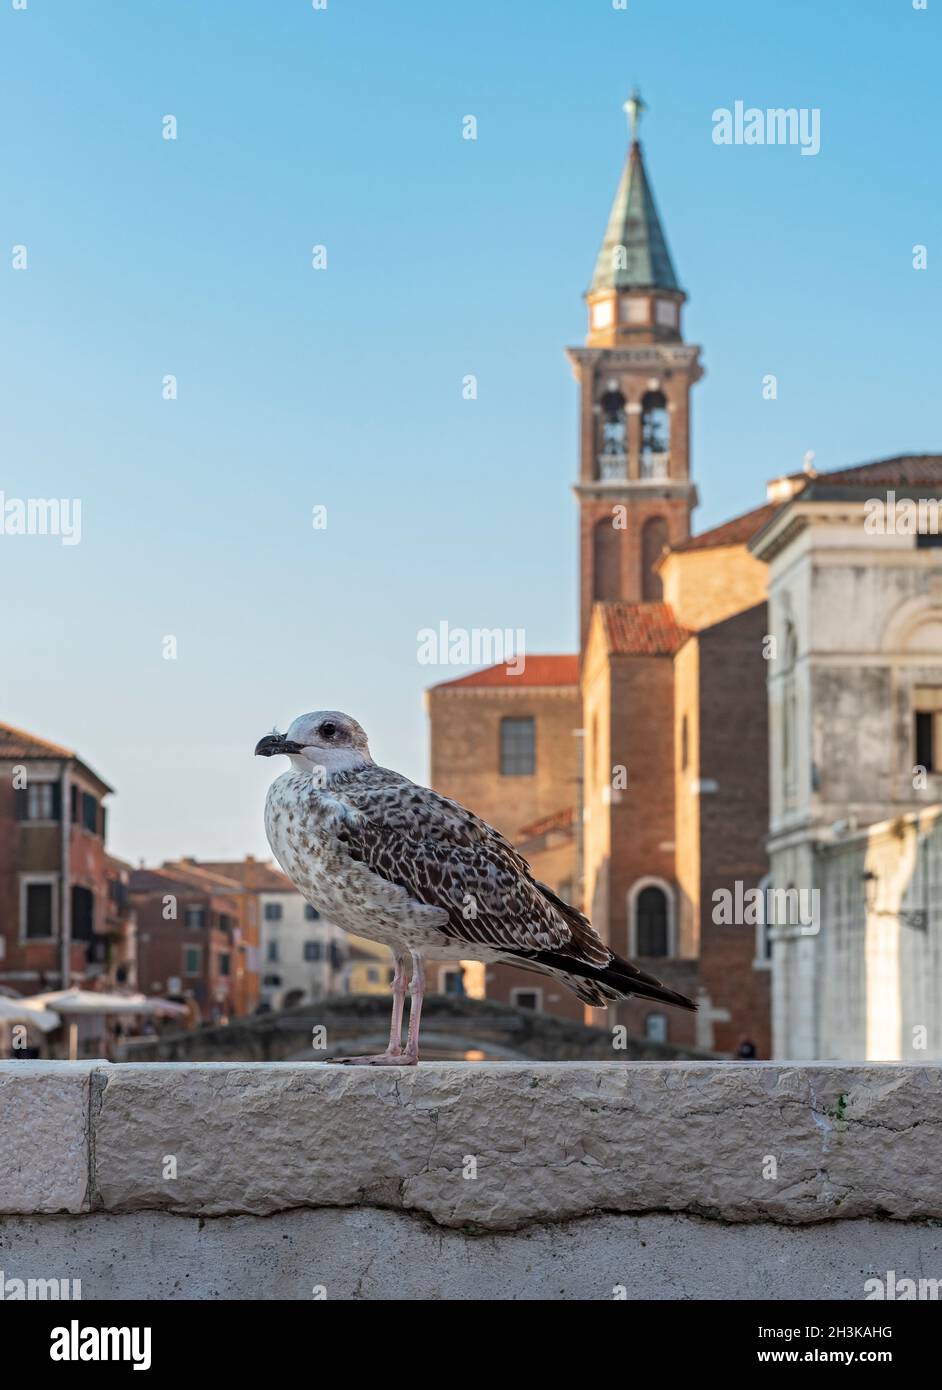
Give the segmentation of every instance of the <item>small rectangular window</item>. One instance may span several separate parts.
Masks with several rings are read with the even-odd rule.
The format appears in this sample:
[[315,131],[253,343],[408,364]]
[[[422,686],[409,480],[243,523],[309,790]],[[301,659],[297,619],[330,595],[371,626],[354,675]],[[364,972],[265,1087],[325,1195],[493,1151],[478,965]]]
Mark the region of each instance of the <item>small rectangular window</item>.
[[527,776],[535,774],[535,719],[531,717],[509,717],[501,719],[500,730],[500,774],[506,776]]
[[305,918],[311,921],[319,919],[320,914],[314,906],[308,903],[309,904],[305,904]]
[[25,939],[47,939],[53,936],[54,885],[47,883],[28,883],[26,889],[24,935]]
[[202,952],[200,946],[185,946],[183,954],[183,974],[186,976],[198,976],[201,972]]
[[72,938],[76,941],[90,942],[94,933],[94,924],[95,920],[94,905],[95,901],[93,892],[84,886],[73,884],[71,896],[72,917],[71,926]]
[[279,962],[279,944],[277,940],[270,940],[267,944],[267,961],[271,963]]
[[265,903],[264,916],[266,921],[277,921],[282,919],[282,907],[280,903]]
[[196,905],[191,905],[186,907],[184,920],[186,928],[197,930],[205,928],[206,910],[204,906]]
[[312,962],[317,962],[321,960],[321,943],[317,941],[306,941],[304,944],[304,960]]
[[98,804],[95,797],[85,791],[82,795],[82,823],[85,829],[94,834],[98,832]]
[[644,1024],[645,1039],[658,1043],[666,1043],[668,1039],[668,1019],[663,1013],[652,1012],[646,1016]]
[[219,958],[219,974],[223,977],[229,977],[231,968],[231,958],[229,953],[220,953]]

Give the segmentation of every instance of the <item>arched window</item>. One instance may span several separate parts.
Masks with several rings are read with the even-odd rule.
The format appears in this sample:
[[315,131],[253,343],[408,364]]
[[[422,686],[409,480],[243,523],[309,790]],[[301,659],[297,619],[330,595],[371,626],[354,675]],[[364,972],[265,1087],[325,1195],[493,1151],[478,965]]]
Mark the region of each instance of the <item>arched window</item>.
[[602,481],[623,480],[627,475],[627,455],[625,409],[625,398],[615,381],[610,381],[599,402],[601,414],[599,449],[599,476]]
[[597,601],[610,601],[619,599],[621,595],[620,562],[621,554],[620,532],[615,529],[611,519],[604,518],[595,524],[593,535],[593,598]]
[[643,524],[641,536],[642,601],[661,601],[663,592],[661,579],[654,567],[668,541],[667,523],[662,517],[652,517]]
[[659,390],[647,392],[642,399],[641,430],[641,478],[664,478],[668,476],[670,445],[670,421],[665,395]]
[[667,896],[661,887],[647,886],[638,895],[636,905],[636,945],[637,954],[642,957],[662,958],[667,956],[669,952],[668,909]]

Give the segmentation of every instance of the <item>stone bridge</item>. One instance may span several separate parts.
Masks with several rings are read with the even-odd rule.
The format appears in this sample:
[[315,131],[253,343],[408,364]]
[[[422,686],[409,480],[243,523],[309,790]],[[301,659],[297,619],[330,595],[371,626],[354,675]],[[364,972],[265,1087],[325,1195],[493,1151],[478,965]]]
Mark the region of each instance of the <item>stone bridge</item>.
[[[337,995],[288,1010],[239,1019],[228,1024],[148,1038],[130,1039],[116,1053],[115,1060],[144,1061],[322,1061],[328,1058],[384,1051],[388,1037],[390,1001],[387,996]],[[422,1017],[422,1055],[425,1060],[511,1061],[632,1060],[664,1061],[710,1059],[711,1053],[633,1038],[616,1039],[611,1029],[590,1026],[538,1012],[522,1010],[494,1001],[435,995],[426,997]]]

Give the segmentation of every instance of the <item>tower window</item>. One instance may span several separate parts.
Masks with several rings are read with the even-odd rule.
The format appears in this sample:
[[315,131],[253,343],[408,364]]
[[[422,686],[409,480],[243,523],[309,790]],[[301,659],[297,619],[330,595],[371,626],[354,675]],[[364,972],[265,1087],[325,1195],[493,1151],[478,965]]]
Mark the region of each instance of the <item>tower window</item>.
[[660,390],[647,392],[642,400],[641,434],[641,478],[667,478],[669,469],[670,435],[670,425],[666,399]]
[[501,720],[500,729],[500,773],[504,776],[526,776],[533,775],[535,771],[535,719],[531,717],[508,717]]
[[614,381],[610,381],[600,400],[601,418],[601,433],[599,459],[599,475],[602,482],[623,479],[627,476],[626,451],[625,397]]

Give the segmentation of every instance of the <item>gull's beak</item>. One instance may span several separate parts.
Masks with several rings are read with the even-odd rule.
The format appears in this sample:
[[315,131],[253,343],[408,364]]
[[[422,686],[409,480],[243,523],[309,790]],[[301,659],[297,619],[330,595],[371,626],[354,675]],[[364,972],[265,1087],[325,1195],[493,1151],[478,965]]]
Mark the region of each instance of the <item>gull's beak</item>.
[[294,742],[288,740],[284,734],[272,733],[263,737],[257,744],[255,748],[255,755],[269,757],[276,755],[295,753],[301,751],[302,746]]

